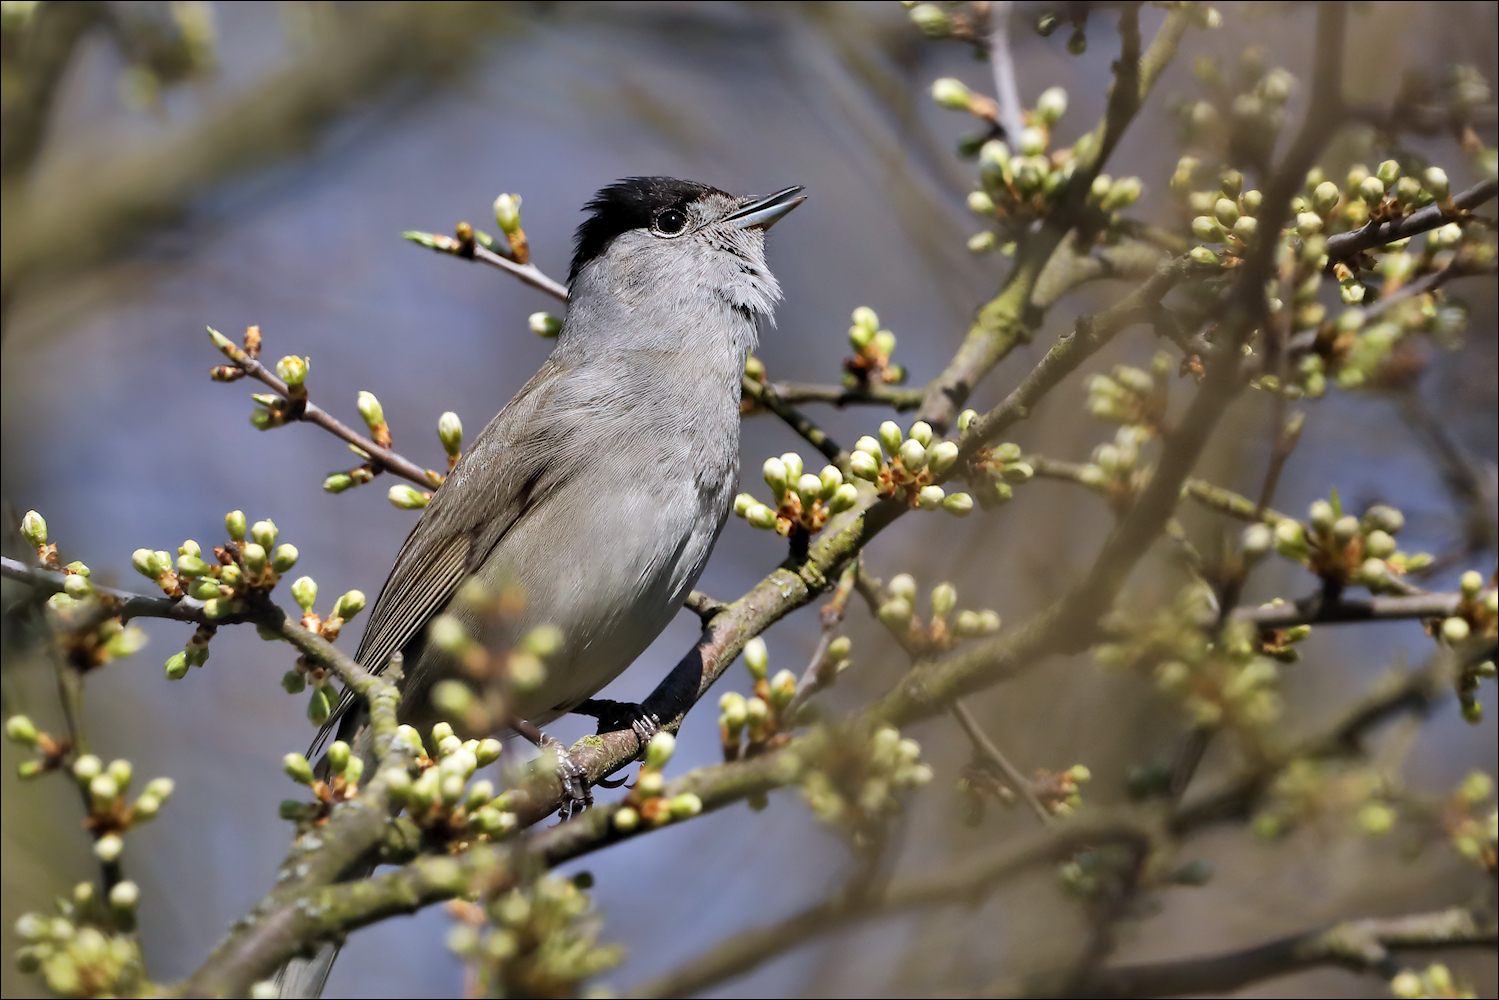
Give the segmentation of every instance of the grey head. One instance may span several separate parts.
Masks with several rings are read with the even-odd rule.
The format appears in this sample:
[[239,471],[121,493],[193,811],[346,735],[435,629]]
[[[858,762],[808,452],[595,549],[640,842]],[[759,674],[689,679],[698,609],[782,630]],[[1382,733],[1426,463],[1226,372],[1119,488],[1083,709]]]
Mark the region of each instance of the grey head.
[[629,177],[605,187],[585,206],[591,216],[578,228],[569,279],[574,311],[583,299],[603,296],[612,300],[616,309],[635,313],[648,308],[654,314],[643,328],[655,327],[663,315],[676,311],[700,312],[706,294],[747,320],[769,319],[780,290],[765,261],[764,231],[803,201],[800,187],[790,187],[763,197],[739,197],[700,183],[665,177]]

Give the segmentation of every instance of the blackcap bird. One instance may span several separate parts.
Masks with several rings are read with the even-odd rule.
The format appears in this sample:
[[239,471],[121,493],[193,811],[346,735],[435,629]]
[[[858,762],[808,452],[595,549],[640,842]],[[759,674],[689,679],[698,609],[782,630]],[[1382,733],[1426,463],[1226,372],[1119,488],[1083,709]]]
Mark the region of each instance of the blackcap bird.
[[[370,616],[356,659],[371,670],[383,670],[394,652],[403,653],[402,713],[413,720],[429,711],[430,690],[454,661],[427,641],[427,626],[439,613],[451,613],[477,634],[481,624],[457,597],[466,580],[523,588],[526,601],[512,634],[543,624],[559,630],[562,648],[548,659],[544,680],[509,708],[516,719],[540,726],[572,710],[618,676],[669,623],[694,587],[730,511],[738,477],[741,379],[761,319],[769,319],[781,292],[765,261],[764,231],[803,201],[797,186],[760,198],[740,198],[702,184],[662,177],[634,177],[603,188],[586,207],[591,216],[579,227],[569,277],[570,303],[555,348],[543,366],[486,427],[436,492],[402,548]],[[364,704],[347,698],[323,731],[355,743],[364,725]],[[284,977],[282,996],[317,995],[327,968]]]

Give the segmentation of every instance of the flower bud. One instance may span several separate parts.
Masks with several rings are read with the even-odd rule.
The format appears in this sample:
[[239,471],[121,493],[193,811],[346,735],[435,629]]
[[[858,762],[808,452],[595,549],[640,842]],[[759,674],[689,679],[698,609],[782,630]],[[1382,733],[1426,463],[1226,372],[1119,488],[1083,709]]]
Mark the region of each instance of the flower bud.
[[165,672],[168,680],[178,680],[185,676],[188,671],[189,666],[185,652],[178,652],[167,660],[165,666]]
[[881,468],[880,460],[864,451],[860,450],[852,453],[850,457],[850,471],[853,476],[872,482],[878,479]]
[[288,543],[283,543],[276,548],[272,557],[272,567],[278,573],[284,573],[291,569],[297,561],[299,554],[295,546]]
[[913,424],[908,433],[909,439],[917,442],[924,447],[928,446],[934,437],[934,432],[930,425],[924,421],[918,421]]
[[635,789],[636,795],[642,798],[654,798],[660,796],[665,784],[664,778],[659,771],[651,770],[642,770],[637,779]]
[[[247,571],[253,576],[259,576],[264,570],[267,560],[265,548],[259,544],[253,542],[242,545],[241,554]],[[178,569],[182,571],[182,559],[188,557],[183,557],[178,559]]]
[[1376,203],[1384,197],[1385,191],[1385,185],[1378,177],[1368,176],[1359,184],[1358,193],[1363,200],[1370,203]]
[[1472,601],[1482,591],[1484,580],[1479,571],[1471,570],[1464,573],[1460,579],[1460,590],[1465,600]]
[[1359,524],[1358,519],[1345,515],[1334,522],[1332,529],[1333,541],[1340,546],[1347,545],[1359,532]]
[[858,503],[858,490],[852,483],[841,485],[837,488],[828,502],[830,514],[838,514],[853,508]]
[[438,423],[438,436],[447,454],[454,457],[460,455],[463,431],[461,420],[456,413],[449,411],[442,414]]
[[1382,162],[1377,169],[1377,176],[1386,188],[1395,183],[1401,175],[1400,167],[1397,161],[1389,159]]
[[1054,86],[1045,90],[1039,95],[1035,109],[1036,115],[1042,122],[1048,126],[1054,125],[1066,111],[1068,104],[1068,97],[1064,88],[1058,86]]
[[1220,263],[1218,256],[1213,251],[1206,247],[1200,246],[1192,248],[1188,254],[1190,260],[1200,265],[1215,265]]
[[30,510],[23,517],[21,523],[21,534],[28,544],[35,548],[39,548],[47,544],[48,536],[47,524],[41,515],[35,510]]
[[1224,227],[1232,227],[1242,215],[1236,202],[1228,198],[1219,198],[1214,206],[1214,218]]
[[311,766],[304,755],[297,753],[288,753],[283,759],[283,771],[293,780],[298,783],[310,786],[315,780]]
[[788,471],[784,462],[779,458],[772,457],[766,460],[762,467],[762,475],[766,483],[771,489],[778,502],[784,498],[788,485]]
[[879,440],[886,454],[893,457],[899,453],[904,437],[903,433],[897,424],[893,421],[883,421],[878,429]]
[[303,576],[294,581],[291,587],[291,593],[299,607],[304,611],[310,610],[315,602],[318,590],[316,582],[310,576]]
[[12,741],[24,745],[34,745],[39,741],[40,735],[36,727],[30,718],[24,715],[13,715],[5,724],[6,737]]
[[668,809],[672,820],[677,821],[691,818],[701,813],[703,809],[703,804],[699,796],[690,792],[686,792],[673,797],[670,801]]
[[1315,212],[1301,212],[1296,215],[1296,228],[1298,233],[1304,237],[1319,233],[1323,226],[1323,218]]
[[1242,549],[1244,558],[1248,562],[1255,562],[1263,558],[1269,553],[1274,541],[1273,529],[1262,523],[1257,523],[1249,526],[1244,530],[1242,537]]
[[941,486],[930,485],[921,489],[917,498],[917,505],[923,510],[934,510],[941,506],[945,496],[945,492]]
[[1287,519],[1277,523],[1274,530],[1276,547],[1277,551],[1288,558],[1299,559],[1305,558],[1308,553],[1307,542],[1304,530],[1299,522]]
[[116,833],[109,833],[99,838],[94,845],[94,852],[98,860],[106,864],[113,864],[119,859],[123,850],[123,839]]
[[281,686],[286,693],[293,695],[299,694],[306,689],[306,675],[296,670],[287,670],[281,680]]
[[1463,642],[1469,637],[1471,629],[1469,623],[1463,618],[1453,616],[1445,619],[1442,623],[1441,630],[1443,638],[1450,644],[1457,644]]
[[763,724],[769,717],[769,704],[759,697],[752,697],[746,700],[745,705],[747,724],[754,728]]
[[775,511],[765,505],[757,503],[748,508],[744,518],[750,526],[762,530],[771,530],[777,527],[777,516]]
[[634,808],[624,806],[615,811],[612,817],[612,822],[616,829],[623,833],[629,833],[638,827],[640,816]]
[[65,576],[63,581],[64,593],[75,600],[82,600],[94,592],[94,588],[86,576],[79,574],[70,574]]
[[399,509],[420,509],[426,507],[430,500],[428,495],[407,484],[398,484],[391,487],[388,492],[388,498],[390,503]]
[[499,758],[502,752],[503,744],[497,739],[487,738],[480,741],[474,752],[477,768],[486,767]]
[[1214,218],[1206,216],[1199,216],[1193,219],[1191,226],[1194,236],[1205,242],[1222,242],[1225,236],[1222,225]]
[[326,756],[333,773],[340,774],[345,770],[351,758],[351,751],[348,743],[342,740],[336,740],[328,746]]
[[294,387],[302,385],[307,377],[310,365],[310,358],[287,356],[279,360],[276,366],[277,375],[285,382],[288,387]]
[[89,783],[88,788],[91,800],[97,808],[106,807],[120,796],[121,790],[118,783],[113,777],[106,773],[94,777]]
[[733,506],[733,510],[736,516],[743,517],[747,514],[748,510],[757,503],[754,497],[747,493],[739,493],[735,498]]
[[899,458],[908,472],[919,472],[926,464],[926,451],[920,442],[913,440],[907,440],[899,447]]
[[812,504],[820,498],[823,483],[819,477],[809,473],[801,475],[797,481],[797,492],[802,504],[803,511],[810,510]]
[[497,226],[508,236],[519,230],[521,223],[520,214],[521,196],[517,194],[502,193],[494,200],[493,207]]
[[953,466],[957,459],[959,451],[958,446],[955,442],[947,441],[942,441],[933,447],[926,457],[928,467],[935,475],[942,475]]
[[764,640],[758,636],[749,640],[745,645],[743,653],[745,664],[751,675],[756,681],[765,678],[768,668],[768,650]]
[[949,77],[945,77],[935,80],[931,88],[931,96],[938,105],[949,110],[968,110],[971,96],[969,89],[959,80]]
[[770,703],[779,710],[788,705],[794,696],[797,684],[796,676],[789,670],[783,669],[771,678],[769,682]]
[[1316,186],[1311,196],[1311,204],[1314,211],[1320,215],[1324,216],[1333,210],[1339,202],[1341,194],[1336,184],[1329,181],[1325,181]]
[[913,576],[907,573],[901,573],[891,579],[886,588],[890,595],[906,599],[908,601],[913,601],[917,591],[917,586]]
[[669,732],[659,732],[652,737],[647,745],[645,767],[659,771],[666,765],[674,754],[676,741],[674,735]]
[[187,592],[194,598],[205,601],[220,597],[220,586],[217,580],[211,577],[204,577],[191,581]]
[[1132,205],[1139,199],[1143,192],[1143,186],[1139,178],[1133,176],[1118,179],[1112,183],[1107,192],[1102,198],[1100,206],[1104,211],[1111,212],[1119,211]]
[[333,494],[339,494],[357,485],[353,476],[345,472],[336,472],[326,477],[322,484],[323,491]]
[[561,319],[545,311],[531,313],[528,319],[529,328],[536,335],[545,339],[552,339],[558,336],[563,325]]
[[911,602],[903,597],[896,597],[880,605],[877,613],[880,620],[888,627],[897,631],[902,631],[910,625],[914,612]]
[[1022,130],[1018,140],[1018,145],[1021,153],[1025,158],[1038,157],[1045,151],[1048,140],[1048,135],[1045,129],[1034,127],[1027,127]]
[[1257,232],[1257,220],[1252,216],[1245,215],[1240,217],[1232,226],[1232,235],[1244,243],[1251,243]]
[[1368,556],[1382,560],[1390,558],[1395,552],[1397,547],[1394,538],[1386,532],[1377,529],[1365,535],[1364,550]]
[[934,587],[931,596],[931,608],[934,619],[945,619],[955,606],[957,597],[955,588],[949,583],[944,582]]
[[366,595],[357,589],[348,591],[339,598],[335,606],[334,615],[347,621],[358,615],[366,607]]
[[1326,534],[1332,529],[1335,519],[1335,512],[1330,503],[1324,500],[1316,500],[1309,506],[1309,521],[1313,529],[1320,534]]
[[962,492],[946,495],[942,501],[943,508],[949,513],[958,517],[965,517],[972,511],[974,504],[973,497],[967,493]]
[[1404,520],[1403,515],[1398,509],[1382,504],[1377,504],[1366,510],[1362,524],[1371,529],[1377,528],[1395,536],[1403,528]]

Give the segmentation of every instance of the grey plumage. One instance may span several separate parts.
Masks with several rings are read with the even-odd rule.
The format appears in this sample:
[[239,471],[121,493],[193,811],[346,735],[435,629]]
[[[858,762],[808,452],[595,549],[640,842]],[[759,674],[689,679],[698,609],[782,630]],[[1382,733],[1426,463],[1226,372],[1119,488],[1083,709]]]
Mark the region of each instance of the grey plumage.
[[[356,658],[368,668],[382,670],[396,650],[404,652],[403,716],[425,719],[429,690],[451,661],[425,641],[426,625],[446,609],[477,630],[453,596],[472,574],[492,588],[513,583],[525,588],[526,604],[512,634],[546,623],[560,629],[564,648],[549,660],[545,681],[513,708],[515,715],[540,726],[576,707],[623,671],[672,619],[697,581],[730,510],[738,475],[740,382],[746,359],[781,293],[764,257],[764,229],[800,202],[795,188],[764,199],[743,199],[697,184],[662,178],[631,178],[603,190],[588,206],[592,214],[579,230],[567,315],[549,360],[482,431],[432,500],[407,540],[372,611]],[[330,954],[283,978],[283,996],[315,995],[332,961]],[[346,699],[321,734],[353,740],[363,725],[363,707]]]

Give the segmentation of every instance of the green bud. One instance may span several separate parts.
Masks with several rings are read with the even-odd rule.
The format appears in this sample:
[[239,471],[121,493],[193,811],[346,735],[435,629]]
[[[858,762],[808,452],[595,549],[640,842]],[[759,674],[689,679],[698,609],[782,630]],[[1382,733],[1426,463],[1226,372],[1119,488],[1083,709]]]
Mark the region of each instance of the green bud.
[[789,704],[795,694],[797,683],[796,676],[789,670],[783,669],[769,680],[770,703],[778,709],[782,709]]
[[1289,558],[1298,559],[1305,558],[1308,552],[1305,533],[1300,523],[1289,519],[1285,519],[1277,523],[1274,530],[1276,547],[1277,551]]
[[918,421],[913,424],[908,433],[909,439],[917,442],[924,447],[928,446],[934,437],[934,432],[930,425],[923,421]]
[[946,493],[941,486],[930,485],[921,489],[918,495],[917,504],[922,510],[935,510],[942,505]]
[[673,797],[669,804],[669,812],[672,820],[678,821],[694,817],[701,813],[704,805],[698,795],[690,792],[686,792]]
[[733,510],[736,516],[742,517],[746,516],[748,510],[758,502],[753,496],[747,493],[739,493],[735,498],[733,506]]
[[972,510],[974,505],[973,497],[967,493],[960,492],[946,495],[942,502],[944,510],[953,515],[959,517],[967,516]]
[[388,492],[389,502],[398,509],[420,509],[426,507],[430,500],[428,495],[407,484],[398,484],[391,487]]
[[360,613],[366,606],[366,595],[360,590],[351,590],[342,595],[335,604],[334,614],[338,617],[348,621]]
[[313,724],[320,725],[328,720],[331,713],[331,707],[327,689],[321,686],[313,688],[309,700],[307,711],[307,717]]
[[[1228,198],[1219,198],[1214,206],[1214,218],[1224,227],[1231,227],[1237,222],[1241,215],[1238,205]],[[1196,223],[1194,219],[1194,234],[1196,231]]]
[[6,721],[5,727],[6,737],[12,741],[23,745],[34,746],[39,740],[40,734],[33,722],[26,715],[14,715]]
[[788,471],[786,465],[780,458],[773,457],[766,460],[762,467],[762,474],[765,482],[771,489],[775,497],[779,501],[784,498],[788,487]]
[[1406,176],[1399,179],[1395,186],[1395,197],[1403,204],[1408,205],[1416,203],[1423,193],[1420,181],[1413,177]]
[[96,807],[106,807],[121,795],[121,790],[117,781],[106,772],[95,777],[89,782],[88,789],[90,796]]
[[316,600],[318,589],[316,582],[310,576],[302,576],[291,584],[291,593],[299,607],[305,612],[311,609]]
[[979,189],[968,194],[966,204],[970,211],[976,215],[986,217],[993,216],[996,212],[996,207],[992,197],[986,192]]
[[288,543],[284,543],[276,547],[272,557],[272,567],[278,573],[284,573],[291,569],[297,561],[299,554],[295,546]]
[[1395,183],[1401,175],[1400,167],[1397,161],[1390,159],[1382,162],[1377,169],[1377,176],[1386,188]]
[[914,614],[914,610],[909,600],[903,597],[896,597],[880,605],[877,614],[882,623],[888,627],[897,631],[901,631],[907,628],[910,624]]
[[452,411],[442,413],[438,423],[438,436],[447,454],[454,457],[460,455],[462,440],[463,430],[460,418]]
[[188,591],[191,596],[197,599],[205,601],[220,597],[220,585],[216,579],[209,577],[202,577],[191,582]]
[[647,745],[645,766],[654,770],[660,770],[668,763],[674,753],[676,740],[673,734],[663,731],[654,735]]
[[1450,193],[1449,180],[1444,170],[1438,167],[1429,167],[1423,175],[1423,183],[1426,190],[1435,198],[1440,201],[1448,198]]
[[931,88],[931,96],[938,105],[949,110],[968,110],[971,94],[968,88],[959,80],[949,77],[945,77],[935,80]]
[[298,783],[311,786],[315,779],[311,766],[306,757],[299,753],[288,753],[283,759],[283,770],[291,779]]
[[1062,87],[1054,86],[1045,90],[1039,95],[1035,109],[1037,118],[1048,126],[1054,125],[1065,113],[1068,105],[1067,92]]
[[1331,504],[1324,500],[1316,500],[1309,506],[1309,521],[1313,529],[1320,534],[1325,534],[1331,531],[1336,518],[1335,512]]
[[1332,535],[1335,543],[1341,546],[1347,545],[1359,532],[1359,520],[1351,516],[1344,516],[1333,522]]
[[285,382],[288,387],[295,387],[303,384],[308,374],[310,365],[310,358],[291,356],[285,356],[277,362],[276,369],[277,375]]
[[148,549],[141,548],[134,551],[132,555],[132,566],[140,573],[150,579],[155,580],[159,574],[152,574],[154,552]]
[[460,680],[448,679],[439,682],[433,686],[431,694],[432,704],[443,714],[455,717],[462,717],[477,703],[474,694],[467,684]]
[[850,457],[850,468],[851,474],[858,478],[868,481],[874,481],[878,479],[881,468],[881,463],[878,458],[865,451],[860,450],[852,453]]
[[521,223],[520,214],[521,196],[517,194],[502,193],[494,200],[493,207],[497,226],[508,236],[519,230]]
[[94,592],[94,588],[86,576],[77,573],[64,576],[64,593],[75,600],[82,600]]
[[99,860],[106,864],[112,864],[118,860],[122,853],[124,845],[121,837],[115,833],[109,833],[98,839],[94,845],[94,853]]
[[746,510],[745,519],[750,526],[762,530],[771,530],[777,527],[777,515],[775,511],[763,504],[755,503]]
[[544,311],[538,311],[528,316],[528,324],[531,331],[538,336],[547,339],[556,338],[560,333],[563,323],[559,317]]
[[838,514],[853,508],[858,503],[858,490],[852,483],[841,485],[837,488],[828,502],[830,514]]
[[1433,231],[1428,238],[1429,244],[1436,249],[1451,249],[1455,247],[1461,242],[1463,235],[1462,227],[1455,223],[1449,223]]
[[1334,209],[1340,200],[1341,194],[1337,185],[1329,181],[1324,181],[1316,186],[1311,195],[1311,204],[1314,211],[1320,215],[1326,215]]
[[1397,547],[1394,538],[1384,531],[1376,529],[1366,535],[1364,545],[1365,554],[1373,558],[1383,560],[1393,556]]
[[901,573],[892,578],[887,585],[886,589],[890,595],[913,602],[917,592],[917,586],[913,576],[907,573]]
[[804,510],[810,509],[813,503],[820,498],[822,490],[822,480],[817,476],[809,473],[801,475],[797,481],[797,492]]
[[373,393],[362,390],[357,395],[357,408],[366,425],[372,430],[386,422],[382,407],[378,399]]
[[1272,529],[1263,523],[1257,523],[1249,526],[1244,530],[1242,537],[1242,549],[1245,560],[1249,562],[1255,562],[1265,557],[1269,552],[1274,542],[1274,537]]
[[351,759],[351,751],[348,743],[341,740],[335,740],[327,749],[326,756],[333,773],[342,774]]
[[1220,262],[1216,253],[1207,247],[1198,246],[1192,248],[1189,252],[1188,256],[1195,263],[1202,265],[1215,265]]
[[1138,200],[1143,193],[1143,186],[1139,178],[1134,176],[1117,179],[1113,183],[1101,200],[1101,208],[1105,211],[1112,212],[1119,211],[1132,205]]
[[879,440],[886,454],[893,457],[899,453],[904,437],[903,433],[898,425],[893,421],[883,421],[878,429]]
[[1403,528],[1404,520],[1403,514],[1397,509],[1383,504],[1377,504],[1369,508],[1365,513],[1362,523],[1369,529],[1377,528],[1395,536]]
[[1323,220],[1321,216],[1313,212],[1302,212],[1296,215],[1296,229],[1303,237],[1313,235],[1321,231],[1323,224]]
[[927,456],[927,465],[934,474],[942,475],[953,466],[957,459],[959,450],[956,443],[949,441],[941,441],[931,449]]
[[326,477],[322,484],[323,491],[333,494],[340,494],[356,485],[354,477],[347,472],[336,472]]
[[186,675],[189,666],[185,652],[178,652],[167,660],[165,666],[166,677],[170,680],[178,680]]
[[21,534],[28,544],[35,548],[39,548],[47,544],[48,536],[47,524],[41,515],[35,510],[30,510],[23,517],[21,523]]
[[751,675],[756,680],[765,679],[768,668],[768,650],[764,640],[758,636],[749,640],[745,645],[743,653],[745,664]]
[[915,440],[907,440],[899,447],[899,456],[904,467],[909,471],[914,473],[922,469],[926,462],[926,451],[922,444]]
[[641,770],[635,788],[636,795],[643,798],[652,798],[660,796],[664,788],[665,782],[659,771],[649,770]]
[[306,687],[306,676],[297,670],[289,670],[283,676],[281,683],[283,690],[292,695],[301,693]]
[[1377,177],[1371,176],[1366,178],[1359,184],[1358,193],[1365,202],[1374,203],[1380,201],[1385,195],[1385,185],[1381,179]]
[[[267,560],[266,550],[262,545],[252,542],[243,544],[241,552],[244,563],[247,572],[254,576],[259,576],[264,571]],[[180,572],[182,559],[178,559],[179,570]]]
[[1470,601],[1477,597],[1483,588],[1484,581],[1482,575],[1477,571],[1471,570],[1464,573],[1460,579],[1460,590],[1464,598]]
[[1194,236],[1205,242],[1222,242],[1225,237],[1225,233],[1221,224],[1214,218],[1206,216],[1199,216],[1194,218],[1191,225]]
[[1463,642],[1469,637],[1471,630],[1469,623],[1465,619],[1455,616],[1444,619],[1441,628],[1443,638],[1450,644],[1458,644]]
[[957,596],[955,588],[949,583],[944,582],[933,588],[931,595],[931,608],[934,619],[945,619],[955,607]]
[[487,738],[480,741],[474,751],[477,768],[485,767],[499,759],[502,752],[503,745],[498,739]]
[[1229,168],[1222,173],[1220,181],[1220,191],[1229,198],[1234,199],[1238,197],[1242,189],[1243,179],[1242,173],[1235,169]]
[[251,529],[251,537],[254,542],[267,549],[274,545],[278,534],[278,531],[273,521],[267,520],[255,522]]
[[626,806],[615,811],[611,819],[616,829],[623,833],[629,833],[638,827],[640,818],[638,812],[633,808]]

